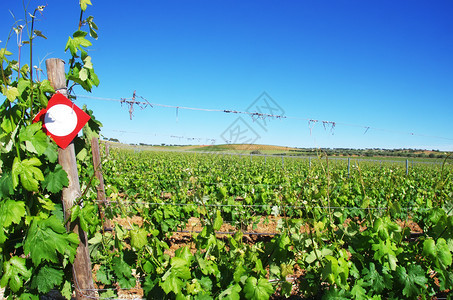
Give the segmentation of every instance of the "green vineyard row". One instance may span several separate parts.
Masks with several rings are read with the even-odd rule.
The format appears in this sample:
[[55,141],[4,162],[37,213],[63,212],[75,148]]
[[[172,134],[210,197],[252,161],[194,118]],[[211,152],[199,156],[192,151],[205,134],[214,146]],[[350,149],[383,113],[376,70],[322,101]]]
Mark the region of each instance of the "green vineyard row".
[[[145,297],[156,299],[263,299],[291,296],[349,299],[412,299],[418,297],[429,298],[452,290],[453,274],[451,270],[453,246],[452,176],[453,170],[449,164],[416,166],[407,173],[403,165],[355,162],[349,175],[344,163],[331,161],[324,155],[313,161],[296,160],[286,161],[283,169],[279,158],[256,158],[160,152],[139,152],[112,150],[103,165],[107,194],[112,202],[106,209],[106,215],[113,220],[113,231],[100,233],[102,222],[95,215],[95,193],[91,195],[93,203],[82,208],[90,236],[93,263],[99,266],[95,276],[98,285],[105,289],[104,297],[115,297],[117,283],[123,289],[135,288],[138,281]],[[257,233],[271,223],[276,234],[252,240],[244,237],[248,230]],[[194,218],[198,223],[198,229],[180,241],[175,235],[185,229]],[[216,234],[227,224],[229,235]]]

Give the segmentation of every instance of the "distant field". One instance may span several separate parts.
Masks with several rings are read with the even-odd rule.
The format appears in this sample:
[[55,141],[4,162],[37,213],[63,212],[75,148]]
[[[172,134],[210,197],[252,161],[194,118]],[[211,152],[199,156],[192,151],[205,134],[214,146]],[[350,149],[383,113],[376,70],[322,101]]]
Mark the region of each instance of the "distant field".
[[[348,157],[360,160],[376,160],[383,161],[387,160],[394,161],[404,161],[407,159],[412,162],[443,162],[448,153],[436,151],[424,150],[399,150],[378,150],[378,151],[366,149],[355,150],[341,149],[314,149],[308,148],[304,149],[273,145],[245,144],[200,145],[131,145],[108,141],[111,146],[116,148],[131,149],[135,149],[143,151],[184,151],[211,152],[234,153],[240,153],[247,154],[253,152],[256,154],[297,156],[317,156],[323,153],[333,158],[337,157],[344,158]],[[451,162],[453,155],[446,161]],[[422,152],[425,157],[418,157]],[[439,154],[445,157],[438,157]],[[434,155],[434,157],[429,157],[429,155]],[[394,152],[399,153],[396,156]]]
[[223,145],[213,145],[203,146],[192,149],[198,151],[259,151],[264,153],[269,152],[287,152],[291,150],[296,150],[296,148],[286,147],[282,146],[268,145],[246,144],[227,144]]

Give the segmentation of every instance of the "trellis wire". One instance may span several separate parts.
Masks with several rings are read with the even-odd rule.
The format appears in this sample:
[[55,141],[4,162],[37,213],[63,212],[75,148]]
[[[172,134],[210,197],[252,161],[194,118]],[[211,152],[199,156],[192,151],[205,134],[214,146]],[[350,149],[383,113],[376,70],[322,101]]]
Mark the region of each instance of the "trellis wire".
[[310,123],[311,124],[322,122],[325,128],[326,123],[331,125],[331,131],[338,125],[363,128],[366,130],[365,133],[370,129],[378,131],[382,131],[392,133],[433,138],[453,141],[453,138],[420,134],[412,132],[406,132],[402,131],[385,129],[381,128],[355,124],[345,123],[340,123],[332,121],[323,121],[307,118],[290,116],[276,115],[263,113],[243,111],[238,110],[222,109],[199,108],[195,107],[188,107],[176,105],[172,105],[149,102],[147,99],[141,96],[137,96],[145,101],[137,101],[134,91],[134,97],[130,98],[123,98],[119,99],[111,98],[96,97],[84,95],[76,95],[76,98],[83,98],[106,101],[111,101],[123,103],[142,105],[146,106],[171,108],[179,110],[179,109],[199,111],[210,112],[232,113],[237,114],[243,114],[251,116],[253,118],[257,117],[259,118],[263,118],[290,119],[302,121],[308,121],[310,130],[311,131]]

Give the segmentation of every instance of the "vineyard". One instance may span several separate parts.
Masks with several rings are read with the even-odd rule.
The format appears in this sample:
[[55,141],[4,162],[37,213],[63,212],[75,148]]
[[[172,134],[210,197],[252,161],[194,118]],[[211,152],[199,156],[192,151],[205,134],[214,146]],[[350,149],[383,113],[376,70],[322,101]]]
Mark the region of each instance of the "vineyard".
[[133,290],[148,298],[205,299],[262,299],[298,296],[303,298],[370,299],[387,299],[445,297],[452,288],[453,274],[451,270],[453,243],[452,169],[450,164],[415,166],[407,174],[404,165],[354,161],[349,172],[344,161],[332,161],[321,152],[317,159],[285,159],[284,163],[277,157],[249,157],[207,154],[113,150],[103,164],[107,195],[111,201],[105,209],[106,218],[110,218],[112,230],[102,231],[103,225],[96,215],[96,194],[86,195],[94,200],[82,209],[87,224],[92,223],[89,241],[96,282],[101,297],[117,297]]
[[[37,28],[47,5],[31,9],[24,3],[24,19],[17,19],[10,10],[14,23],[0,47],[0,90],[4,97],[0,112],[0,299],[40,299],[44,296],[71,299],[106,299],[129,298],[165,299],[252,299],[451,299],[453,287],[452,255],[453,251],[453,171],[450,154],[418,153],[420,161],[428,156],[443,159],[441,163],[414,163],[384,159],[380,161],[359,160],[348,152],[346,160],[320,149],[309,159],[298,149],[269,147],[263,155],[243,155],[204,153],[199,148],[189,152],[163,151],[138,151],[98,146],[101,124],[90,109],[74,105],[74,88],[89,92],[100,84],[90,56],[92,43],[98,36],[93,16],[84,16],[91,0],[78,0],[75,5],[81,9],[64,49],[68,57],[66,65],[60,57],[46,59],[47,79],[40,80],[41,68],[33,63],[35,46],[48,38]],[[160,107],[176,108],[176,119],[180,109],[249,116],[255,122],[284,116],[247,111],[210,109],[153,104]],[[58,93],[65,111],[69,114],[57,117],[51,112],[56,106],[52,99]],[[134,105],[153,105],[149,102],[136,102],[135,91],[132,100],[115,100],[128,105],[131,120]],[[64,135],[52,134],[52,125],[71,128]],[[336,124],[332,121],[320,121],[331,135]],[[270,155],[290,150],[296,157]],[[300,119],[308,122],[310,131],[318,119]],[[225,147],[213,145],[210,151],[225,151]],[[25,62],[24,48],[28,50],[29,62]],[[86,116],[83,124],[74,115]],[[379,154],[373,150],[368,155]]]

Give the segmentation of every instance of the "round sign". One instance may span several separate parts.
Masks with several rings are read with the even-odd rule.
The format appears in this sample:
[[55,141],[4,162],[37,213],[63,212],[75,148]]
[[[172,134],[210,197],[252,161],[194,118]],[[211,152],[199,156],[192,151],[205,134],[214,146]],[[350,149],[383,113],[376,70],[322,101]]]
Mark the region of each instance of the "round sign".
[[56,136],[64,136],[68,135],[74,131],[76,127],[78,122],[76,113],[70,106],[62,104],[57,104],[48,109],[45,115],[44,119],[44,123],[47,130],[52,134]]

